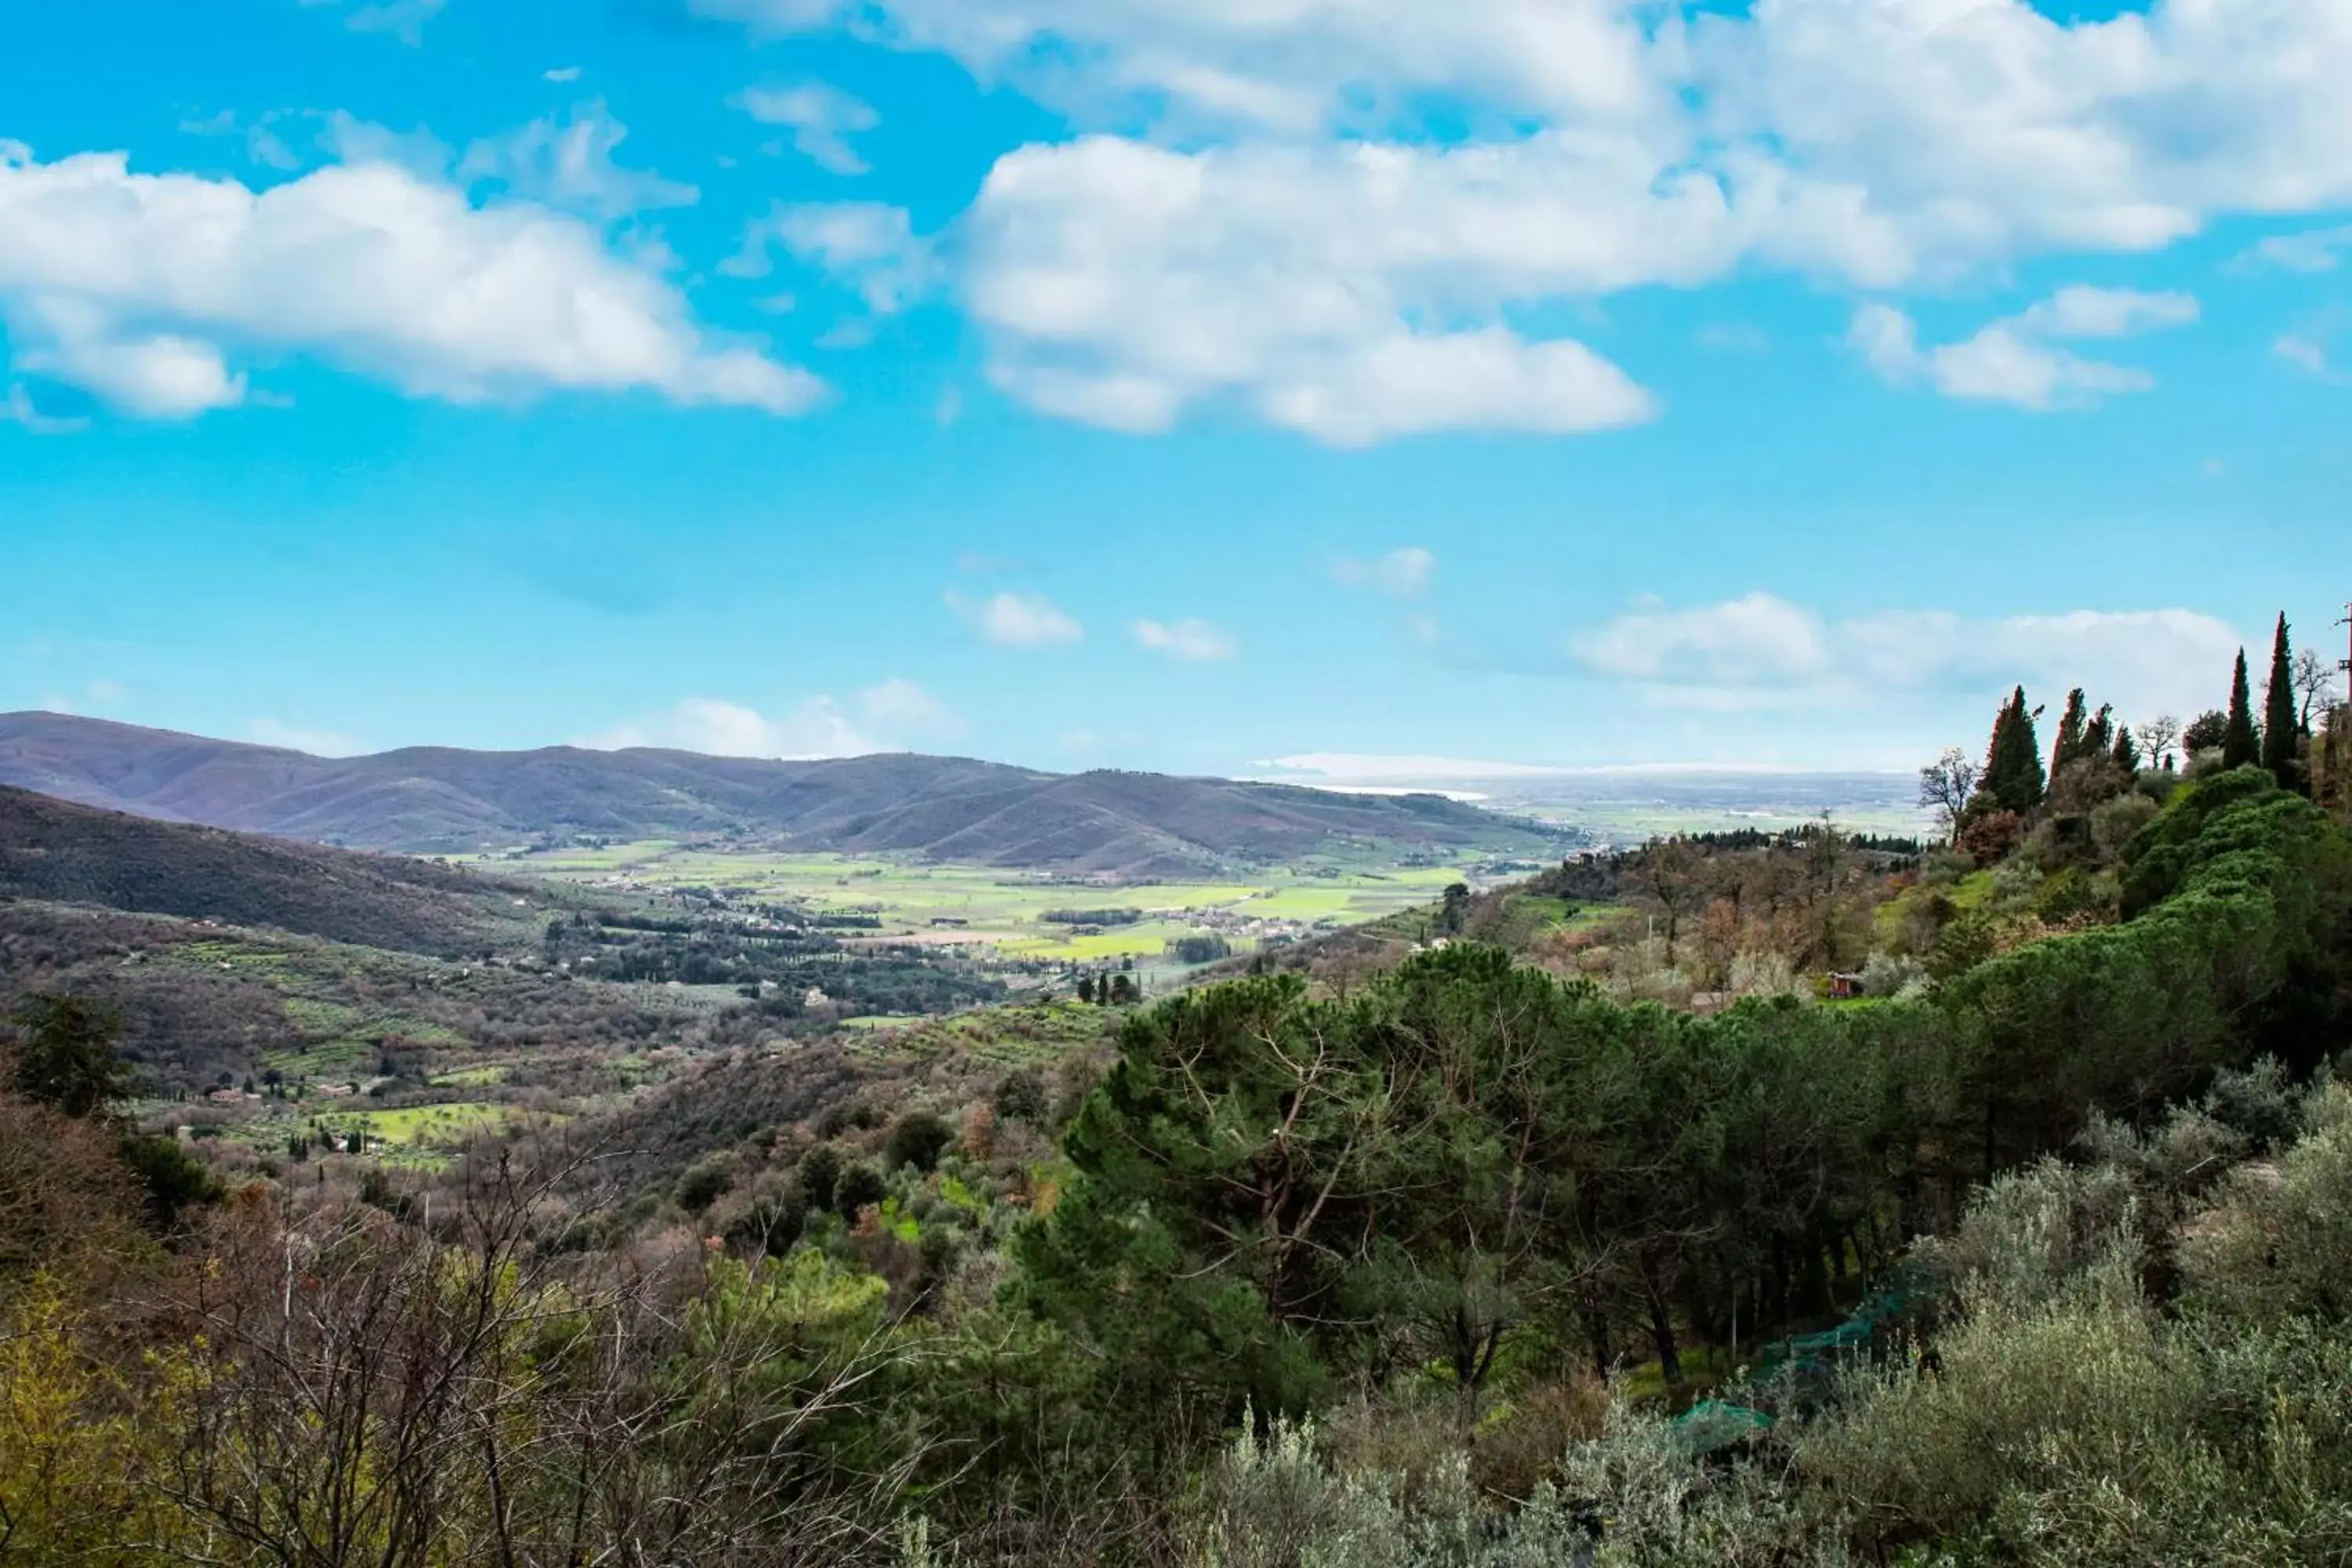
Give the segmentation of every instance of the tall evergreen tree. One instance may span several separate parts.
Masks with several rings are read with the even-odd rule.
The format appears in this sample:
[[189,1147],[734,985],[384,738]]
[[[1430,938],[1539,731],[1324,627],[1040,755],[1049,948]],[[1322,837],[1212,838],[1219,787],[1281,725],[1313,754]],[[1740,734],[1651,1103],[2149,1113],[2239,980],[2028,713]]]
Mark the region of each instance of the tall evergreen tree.
[[2039,808],[2045,795],[2047,779],[2042,762],[2035,721],[2037,710],[2028,709],[2021,687],[2017,689],[2013,702],[2013,722],[2018,739],[2013,751],[2017,760],[2011,786],[2011,808],[2026,815]]
[[2261,743],[2252,718],[2247,663],[2242,647],[2237,655],[2222,747],[2224,768],[2233,768],[2260,761]]
[[2032,811],[2042,800],[2045,780],[2033,721],[2021,685],[1997,718],[1988,752],[1981,787],[2003,809],[2023,814]]
[[2109,755],[2114,748],[2116,725],[2111,705],[2103,704],[2085,727],[2080,755],[2088,758],[2096,758]]
[[2085,728],[2085,696],[2082,688],[2075,688],[2071,690],[2060,722],[2050,765],[2050,776],[2054,778],[2067,763],[2077,759],[2083,753]]
[[2299,723],[2294,688],[2288,624],[2282,612],[2277,622],[2265,703],[2261,761],[2281,784],[2292,789],[2303,788],[2297,760]]
[[2118,725],[2116,730],[2116,736],[2110,757],[2114,764],[2127,775],[2136,775],[2141,767],[2141,755],[2131,729],[2127,726]]

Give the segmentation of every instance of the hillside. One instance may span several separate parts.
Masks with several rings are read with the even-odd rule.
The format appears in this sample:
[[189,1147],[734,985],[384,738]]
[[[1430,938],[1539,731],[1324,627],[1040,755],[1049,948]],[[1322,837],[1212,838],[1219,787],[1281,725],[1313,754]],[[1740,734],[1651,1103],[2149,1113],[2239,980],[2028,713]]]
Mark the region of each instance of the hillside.
[[1063,775],[965,759],[895,754],[811,762],[763,761],[643,749],[607,752],[564,747],[514,753],[420,747],[340,760],[46,712],[0,714],[0,783],[143,816],[368,848],[454,852],[581,833],[625,838],[731,835],[809,851],[910,854],[989,865],[1124,875],[1181,875],[1225,864],[1295,861],[1317,855],[1446,853],[1549,854],[1559,837],[1441,796],[1360,796],[1286,785],[1110,772]]
[[310,846],[89,807],[15,788],[0,787],[0,898],[95,905],[130,912],[205,919],[412,952],[448,954],[529,936],[555,901],[543,885],[512,885],[428,862]]

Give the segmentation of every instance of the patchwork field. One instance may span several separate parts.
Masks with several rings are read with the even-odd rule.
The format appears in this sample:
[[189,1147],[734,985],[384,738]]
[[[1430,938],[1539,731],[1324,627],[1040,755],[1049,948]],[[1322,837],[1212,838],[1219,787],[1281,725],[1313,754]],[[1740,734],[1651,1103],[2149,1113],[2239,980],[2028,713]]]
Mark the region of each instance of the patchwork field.
[[[541,853],[508,862],[510,868],[611,890],[656,892],[704,889],[733,904],[793,905],[838,922],[836,932],[853,943],[915,943],[965,949],[982,958],[1087,964],[1132,963],[1159,970],[1182,967],[1169,952],[1176,939],[1213,931],[1244,952],[1259,944],[1361,922],[1433,902],[1449,883],[1471,879],[1462,867],[1429,866],[1269,870],[1248,881],[1118,884],[1054,880],[984,868],[820,855],[798,856],[720,852],[658,840]],[[1111,916],[1098,921],[1066,918],[1097,913]]]

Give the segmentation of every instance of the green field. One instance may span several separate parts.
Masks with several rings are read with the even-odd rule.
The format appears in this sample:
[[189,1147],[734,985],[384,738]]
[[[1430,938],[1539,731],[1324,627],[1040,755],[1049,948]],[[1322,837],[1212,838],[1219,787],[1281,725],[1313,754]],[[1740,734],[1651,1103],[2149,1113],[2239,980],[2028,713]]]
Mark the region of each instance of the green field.
[[[650,841],[593,849],[548,851],[514,862],[516,868],[597,888],[651,892],[694,886],[719,890],[732,902],[793,904],[820,914],[875,916],[880,927],[841,931],[851,941],[908,942],[968,950],[983,958],[1095,963],[1160,960],[1170,941],[1209,926],[1220,930],[1241,951],[1265,940],[1358,923],[1431,902],[1463,872],[1447,867],[1365,868],[1329,871],[1272,869],[1248,880],[1121,884],[1061,881],[997,868],[824,855],[801,856],[721,852]],[[1127,908],[1144,911],[1138,922],[1082,931],[1045,918],[1050,910]]]

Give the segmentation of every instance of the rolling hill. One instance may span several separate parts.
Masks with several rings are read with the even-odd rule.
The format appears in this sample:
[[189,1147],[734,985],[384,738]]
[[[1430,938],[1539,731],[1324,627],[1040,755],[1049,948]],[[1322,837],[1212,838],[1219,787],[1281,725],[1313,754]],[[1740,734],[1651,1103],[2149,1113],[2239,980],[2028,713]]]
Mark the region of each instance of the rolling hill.
[[604,752],[562,747],[511,753],[421,747],[341,760],[47,712],[0,714],[0,783],[144,816],[365,848],[448,853],[585,833],[617,837],[734,837],[798,850],[907,854],[1003,867],[1130,875],[1181,875],[1234,864],[1288,862],[1344,852],[1550,854],[1559,835],[1436,795],[1360,796],[1286,785],[1114,772],[1058,774],[967,759],[892,754],[810,762],[765,761],[647,749]]
[[0,900],[28,900],[213,921],[411,952],[446,956],[530,938],[553,905],[553,891],[542,884],[512,884],[428,861],[322,847],[186,824],[171,824],[78,805],[16,788],[0,787]]

